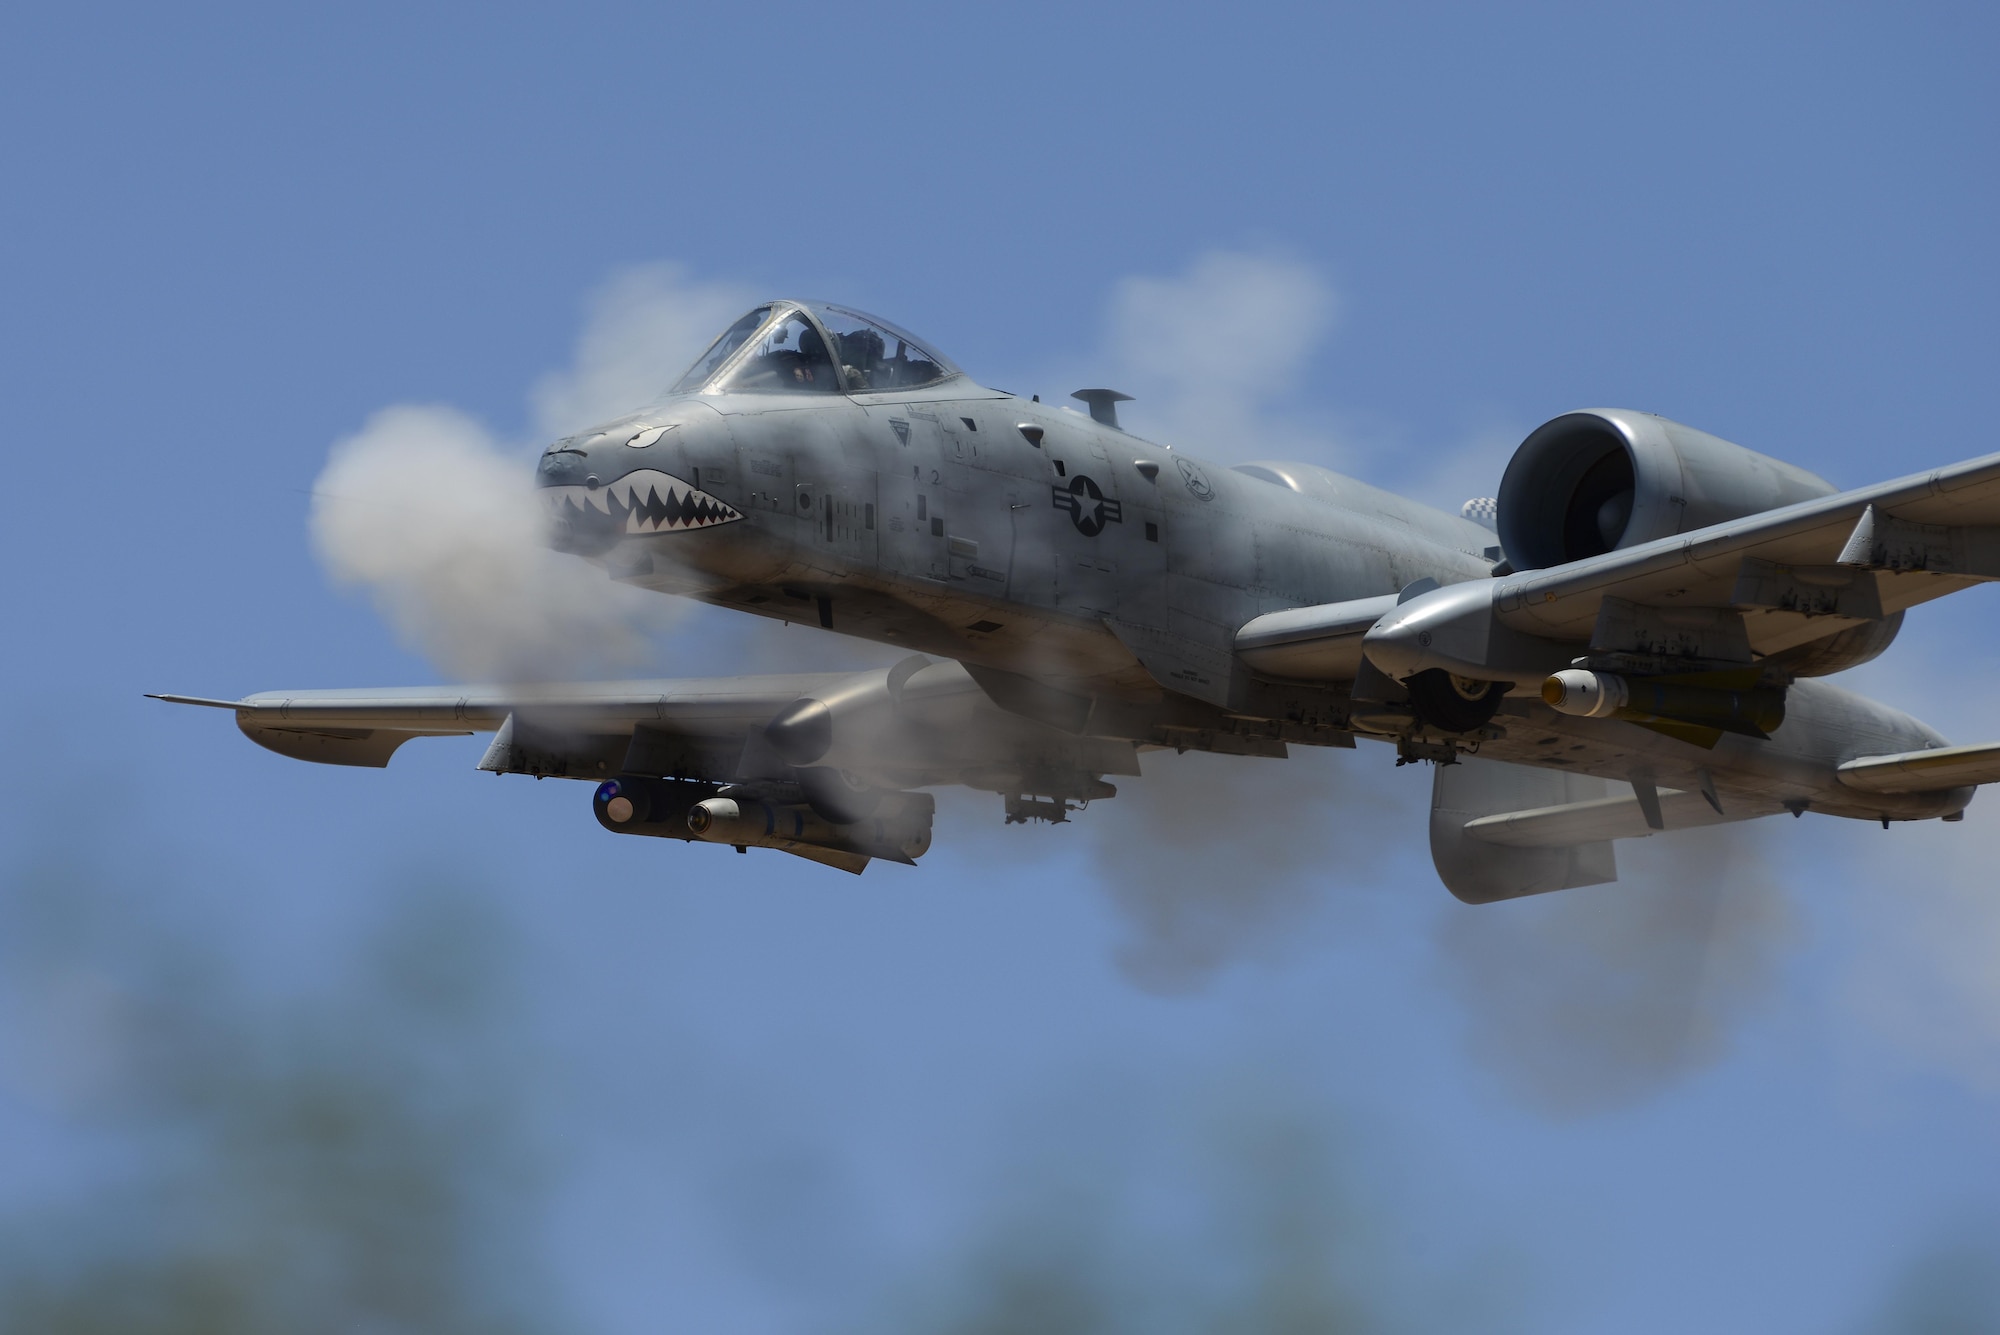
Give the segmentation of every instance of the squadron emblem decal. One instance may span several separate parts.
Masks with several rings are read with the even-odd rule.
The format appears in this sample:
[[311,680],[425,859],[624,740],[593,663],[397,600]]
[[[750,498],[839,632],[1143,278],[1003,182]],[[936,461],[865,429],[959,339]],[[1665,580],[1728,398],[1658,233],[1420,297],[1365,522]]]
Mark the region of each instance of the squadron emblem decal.
[[1175,462],[1187,488],[1196,498],[1205,502],[1214,500],[1215,492],[1205,473],[1198,464],[1187,458],[1177,456]]
[[1071,480],[1067,488],[1052,484],[1053,503],[1056,508],[1067,512],[1077,530],[1087,537],[1094,537],[1103,531],[1107,523],[1122,523],[1122,504],[1119,500],[1106,498],[1093,480],[1083,474]]

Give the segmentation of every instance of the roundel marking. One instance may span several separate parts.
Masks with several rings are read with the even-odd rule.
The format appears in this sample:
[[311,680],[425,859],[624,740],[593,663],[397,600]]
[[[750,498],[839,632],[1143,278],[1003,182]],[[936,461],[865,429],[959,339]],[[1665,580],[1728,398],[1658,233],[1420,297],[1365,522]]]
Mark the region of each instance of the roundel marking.
[[1094,537],[1101,533],[1107,524],[1122,522],[1122,502],[1105,496],[1096,482],[1086,475],[1079,474],[1071,480],[1067,488],[1060,485],[1052,485],[1053,506],[1068,513],[1075,528],[1086,537]]

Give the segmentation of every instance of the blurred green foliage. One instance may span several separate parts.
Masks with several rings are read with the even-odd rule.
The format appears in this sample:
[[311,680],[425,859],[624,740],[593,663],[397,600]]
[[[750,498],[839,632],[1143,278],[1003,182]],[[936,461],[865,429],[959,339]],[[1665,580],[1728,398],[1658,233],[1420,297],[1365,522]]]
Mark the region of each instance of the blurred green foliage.
[[0,1329],[63,1335],[508,1333],[555,1329],[548,1278],[538,1265],[541,1187],[508,1034],[510,971],[504,926],[472,896],[436,883],[413,882],[360,950],[308,988],[277,996],[232,974],[228,959],[151,907],[162,889],[47,863],[11,880],[4,902],[7,1029],[16,1093],[68,1131],[58,1152],[74,1158],[78,1192],[18,1210],[6,1225],[0,1264]]

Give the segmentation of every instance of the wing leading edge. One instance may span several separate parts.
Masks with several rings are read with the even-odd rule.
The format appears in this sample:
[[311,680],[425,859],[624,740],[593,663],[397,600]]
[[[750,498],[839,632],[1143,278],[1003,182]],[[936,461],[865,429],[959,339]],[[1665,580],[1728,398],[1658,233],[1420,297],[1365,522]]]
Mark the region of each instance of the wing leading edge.
[[539,731],[586,736],[629,736],[642,725],[663,725],[683,734],[723,735],[763,724],[781,707],[835,678],[823,673],[778,676],[519,686],[478,685],[452,688],[374,688],[261,693],[234,701],[164,694],[149,696],[170,703],[233,709],[239,728],[255,743],[289,758],[336,765],[385,767],[401,745],[417,737],[459,736],[503,730],[514,717]]
[[2000,782],[2000,743],[1984,743],[1858,758],[1840,765],[1836,773],[1842,784],[1867,792],[1890,793],[1921,793]]
[[[1907,608],[2000,577],[2000,453],[1805,502],[1558,566],[1453,585],[1395,603],[1375,598],[1267,613],[1247,623],[1236,633],[1236,650],[1253,671],[1303,680],[1350,679],[1362,655],[1399,679],[1433,667],[1483,679],[1535,681],[1587,648],[1621,651],[1665,637],[1699,648],[1698,657],[1751,660],[1804,646],[1857,626],[1879,625]],[[1677,617],[1687,625],[1660,626]]]

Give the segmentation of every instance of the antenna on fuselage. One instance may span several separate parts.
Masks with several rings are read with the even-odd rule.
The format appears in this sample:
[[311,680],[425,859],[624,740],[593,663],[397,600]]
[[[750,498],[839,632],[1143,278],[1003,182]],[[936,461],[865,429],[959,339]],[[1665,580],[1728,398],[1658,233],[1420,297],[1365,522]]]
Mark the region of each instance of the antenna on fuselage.
[[1121,429],[1118,419],[1116,406],[1119,402],[1132,400],[1132,396],[1114,390],[1102,388],[1076,390],[1071,396],[1088,404],[1090,415],[1095,422],[1116,429]]

